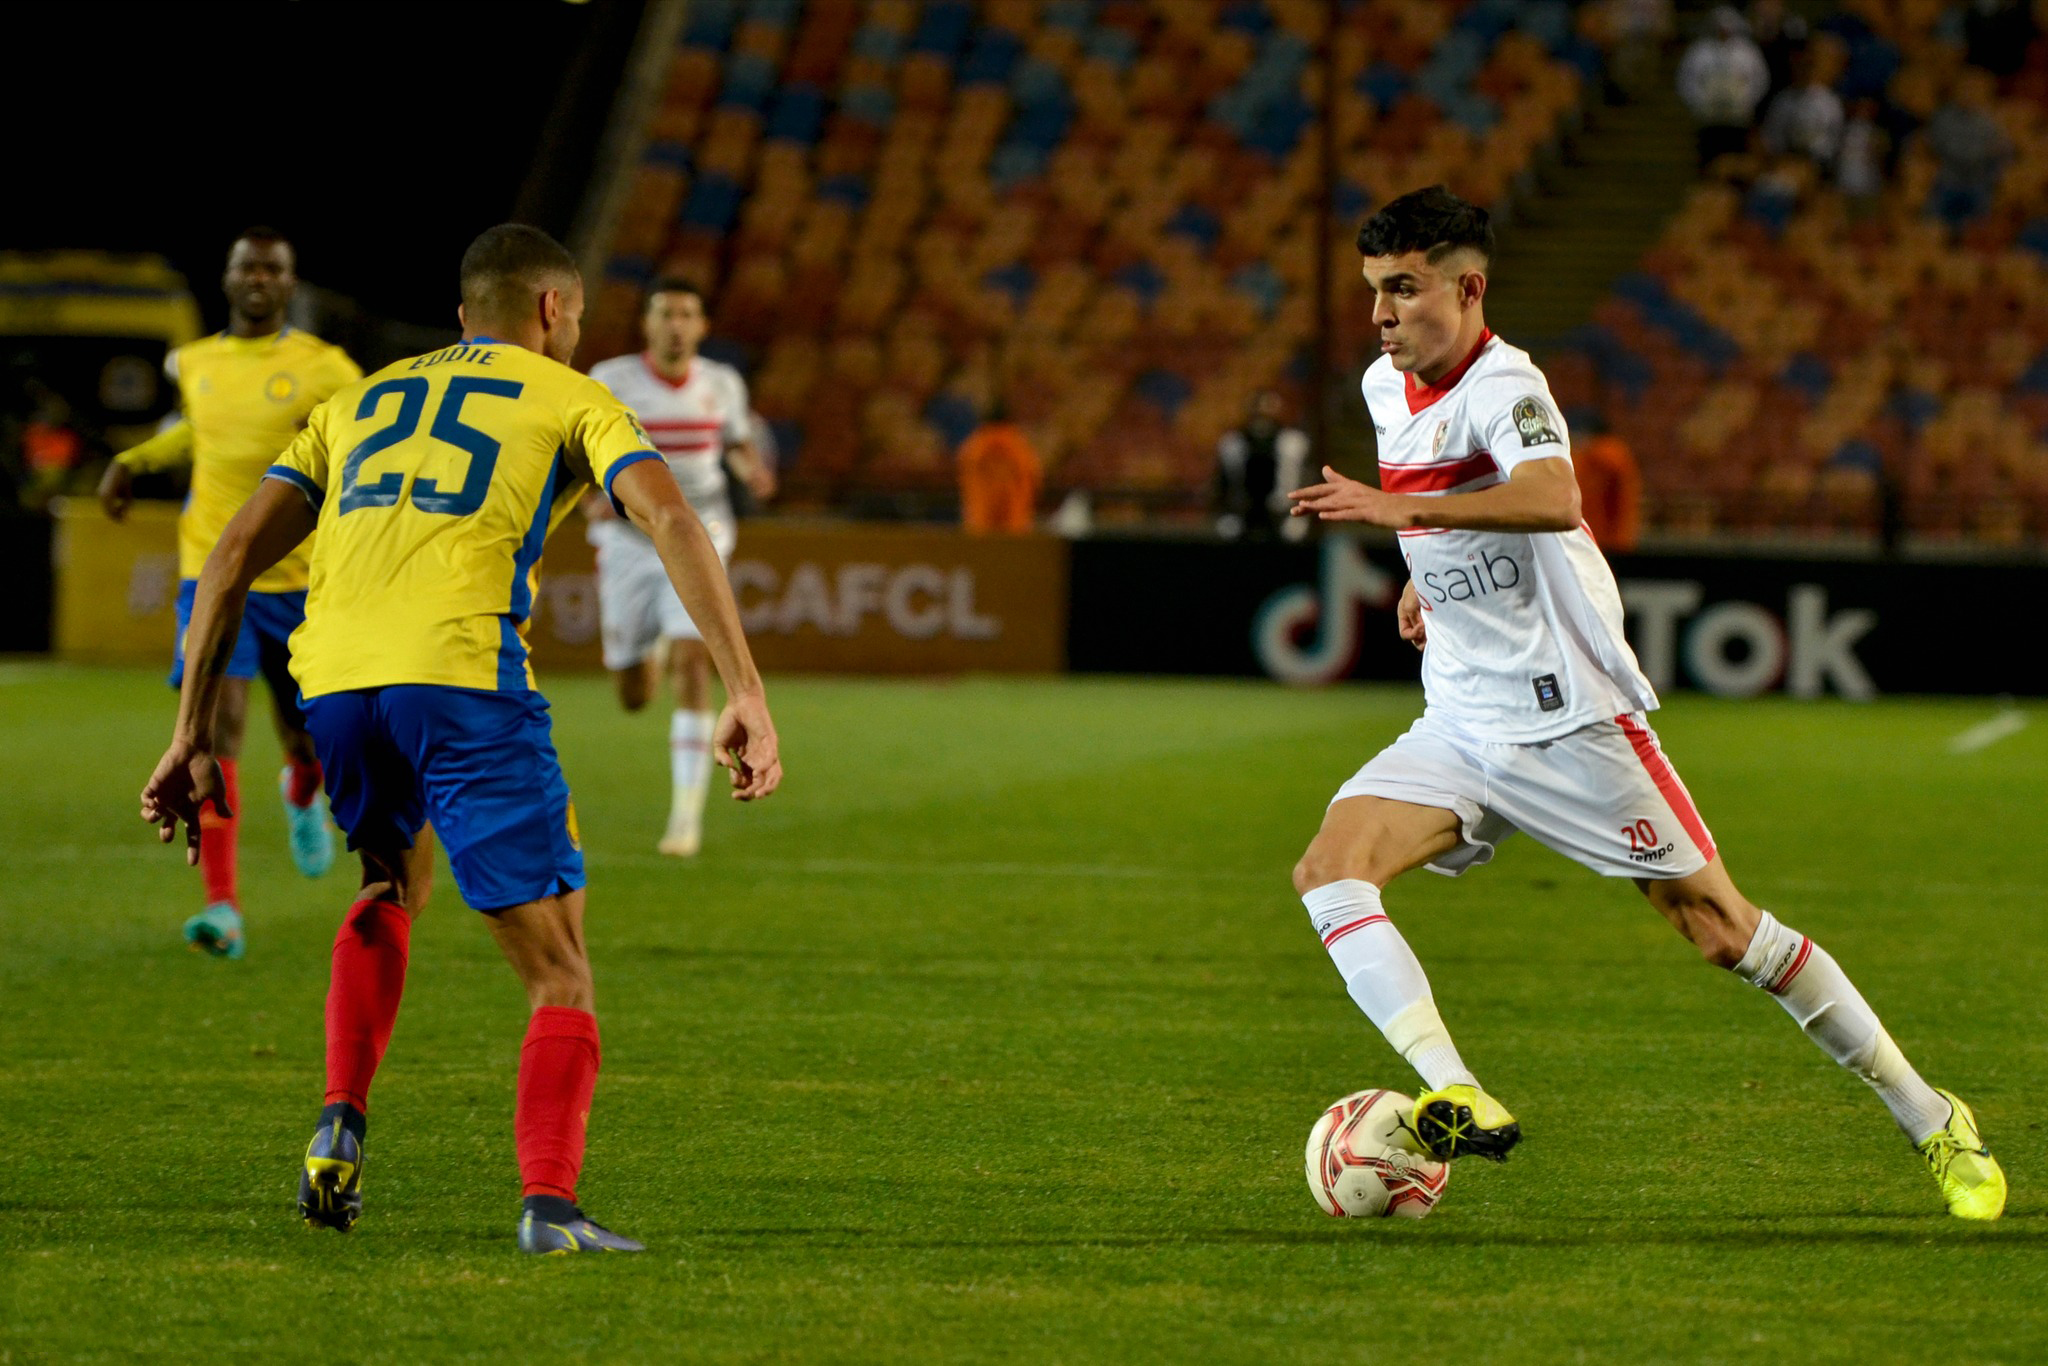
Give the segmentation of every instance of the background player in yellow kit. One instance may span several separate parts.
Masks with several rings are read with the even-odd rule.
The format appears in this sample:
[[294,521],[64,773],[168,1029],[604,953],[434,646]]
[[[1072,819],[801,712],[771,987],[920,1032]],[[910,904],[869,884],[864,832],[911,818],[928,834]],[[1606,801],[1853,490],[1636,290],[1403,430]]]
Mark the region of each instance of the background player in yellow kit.
[[464,255],[461,275],[463,342],[386,368],[324,404],[222,535],[201,576],[188,637],[191,656],[174,740],[142,795],[143,817],[161,823],[164,840],[221,797],[214,712],[248,588],[318,524],[305,623],[294,639],[292,660],[337,820],[363,859],[362,889],[336,938],[327,1014],[327,1099],[301,1175],[300,1210],[309,1223],[347,1230],[358,1216],[368,1089],[395,1023],[408,959],[410,924],[425,906],[432,867],[430,824],[445,844],[462,899],[483,913],[533,1007],[519,1071],[515,1134],[525,1198],[518,1245],[531,1253],[640,1249],[584,1217],[575,1199],[599,1057],[591,976],[582,934],[584,871],[573,806],[551,740],[547,704],[534,688],[523,636],[544,538],[594,483],[650,538],[716,665],[729,697],[712,739],[742,801],[772,794],[782,777],[775,732],[716,548],[634,415],[598,382],[567,368],[580,332],[583,286],[569,254],[540,230],[509,224],[483,233]]
[[[183,420],[115,458],[98,490],[108,516],[121,521],[131,501],[132,474],[190,465],[190,494],[179,520],[178,638],[170,684],[179,686],[184,672],[186,637],[197,576],[222,532],[318,404],[362,373],[341,349],[284,322],[296,282],[292,246],[273,229],[251,228],[233,243],[222,283],[231,309],[227,331],[177,347],[165,363],[180,392]],[[217,956],[240,959],[247,948],[237,894],[238,758],[245,727],[249,680],[261,672],[271,692],[274,720],[286,763],[280,781],[294,861],[305,875],[317,878],[332,864],[332,837],[320,802],[320,765],[296,703],[296,687],[287,671],[287,641],[304,617],[309,545],[299,545],[255,581],[222,689],[216,745],[226,785],[224,809],[204,816],[199,850],[207,906],[184,925],[187,942]]]

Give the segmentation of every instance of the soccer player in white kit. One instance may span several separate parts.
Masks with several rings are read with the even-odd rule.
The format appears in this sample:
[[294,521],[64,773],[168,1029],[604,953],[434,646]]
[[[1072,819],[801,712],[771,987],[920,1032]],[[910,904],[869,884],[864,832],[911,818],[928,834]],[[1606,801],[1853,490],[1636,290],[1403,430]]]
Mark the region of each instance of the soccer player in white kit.
[[[697,354],[708,327],[702,292],[689,281],[664,277],[650,287],[641,315],[646,351],[601,362],[588,372],[636,412],[726,564],[736,547],[737,521],[727,483],[727,462],[758,498],[773,494],[774,478],[754,448],[747,386],[736,369]],[[649,659],[662,639],[669,641],[666,661],[676,700],[670,723],[672,804],[659,852],[680,857],[695,856],[701,845],[701,821],[712,765],[711,659],[699,632],[675,593],[651,541],[599,496],[585,500],[589,541],[596,547],[604,664],[614,674],[621,703],[629,711],[639,711],[650,699]]]
[[1427,1084],[1410,1121],[1422,1144],[1442,1159],[1475,1154],[1502,1160],[1521,1135],[1512,1114],[1482,1089],[1451,1041],[1419,962],[1382,907],[1382,888],[1418,865],[1453,876],[1490,859],[1497,844],[1518,829],[1599,874],[1629,878],[1709,962],[1774,995],[1819,1047],[1874,1088],[1932,1171],[1952,1215],[1993,1220],[2003,1211],[2006,1183],[1963,1101],[1922,1081],[1830,953],[1746,900],[1727,874],[1707,828],[1644,717],[1659,703],[1623,636],[1623,610],[1613,575],[1581,520],[1567,432],[1543,376],[1528,356],[1489,332],[1482,315],[1493,236],[1487,213],[1436,186],[1393,200],[1363,226],[1358,239],[1383,351],[1362,382],[1379,438],[1380,488],[1323,469],[1325,482],[1292,493],[1295,514],[1394,528],[1411,574],[1398,608],[1400,634],[1422,650],[1424,716],[1341,787],[1293,874],[1296,887],[1352,998]]

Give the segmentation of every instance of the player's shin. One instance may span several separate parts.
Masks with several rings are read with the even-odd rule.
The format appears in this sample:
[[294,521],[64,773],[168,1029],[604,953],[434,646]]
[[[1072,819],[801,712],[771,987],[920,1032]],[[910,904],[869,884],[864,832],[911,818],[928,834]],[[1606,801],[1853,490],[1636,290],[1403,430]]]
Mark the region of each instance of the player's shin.
[[326,1105],[355,1112],[336,1112],[360,1135],[370,1086],[391,1037],[403,992],[409,954],[410,918],[400,905],[378,899],[355,902],[337,933],[333,947],[330,989],[326,1005]]
[[599,1033],[595,1017],[588,1011],[559,1006],[541,1006],[533,1012],[523,1048],[517,1086],[515,1137],[524,1195],[562,1198],[573,1203],[585,1148],[587,1120],[600,1063]]
[[1416,956],[1382,910],[1379,888],[1362,880],[1346,878],[1309,891],[1301,898],[1352,998],[1433,1091],[1452,1085],[1477,1085],[1476,1079],[1463,1063],[1435,1005],[1426,976]]
[[670,835],[688,834],[694,837],[700,828],[711,771],[711,746],[716,718],[714,712],[677,709],[672,715],[670,731],[672,786],[672,805],[668,826]]
[[224,904],[238,907],[237,876],[237,852],[240,804],[238,785],[238,762],[232,758],[221,758],[219,762],[228,809],[236,814],[223,816],[210,807],[201,810],[200,862],[208,907]]
[[1765,911],[1743,958],[1733,968],[1738,976],[1773,995],[1813,1041],[1834,1060],[1866,1081],[1880,1096],[1903,1131],[1917,1145],[1949,1122],[1951,1104],[1926,1083],[1906,1060],[1876,1015],[1830,954],[1797,931],[1786,927]]

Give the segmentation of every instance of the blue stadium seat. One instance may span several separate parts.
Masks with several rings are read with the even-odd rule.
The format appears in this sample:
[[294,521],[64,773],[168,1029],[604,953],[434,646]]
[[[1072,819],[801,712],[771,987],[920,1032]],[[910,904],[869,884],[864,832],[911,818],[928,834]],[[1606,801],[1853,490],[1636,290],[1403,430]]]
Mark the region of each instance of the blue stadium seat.
[[777,71],[774,63],[757,54],[734,54],[724,64],[725,79],[716,103],[722,107],[739,107],[760,110],[777,82]]
[[987,27],[979,31],[973,44],[956,73],[956,82],[959,86],[1008,84],[1023,48],[1022,42],[1015,34],[1001,28]]
[[1147,372],[1138,378],[1133,387],[1135,393],[1162,409],[1170,420],[1193,395],[1193,386],[1185,377],[1172,371],[1156,369]]
[[923,414],[925,421],[937,430],[948,448],[956,447],[968,437],[979,424],[979,415],[973,403],[958,393],[943,391],[929,399]]
[[902,37],[897,32],[869,23],[856,31],[851,46],[852,55],[888,64],[894,64],[902,53]]
[[822,201],[843,203],[857,209],[866,204],[869,192],[866,181],[858,175],[844,174],[824,178],[817,186],[816,198]]
[[763,137],[810,145],[817,141],[823,122],[826,106],[824,94],[812,86],[797,84],[782,87],[776,96],[763,130]]
[[988,287],[1002,290],[1010,295],[1017,308],[1021,310],[1026,304],[1036,284],[1036,273],[1026,264],[1020,262],[985,273],[982,283]]
[[961,0],[930,0],[919,9],[919,19],[908,44],[908,49],[913,52],[924,52],[950,57],[959,51],[973,25],[974,19],[972,7]]
[[686,225],[711,228],[722,232],[730,227],[737,216],[743,194],[740,185],[729,176],[713,173],[700,178],[692,187],[680,215],[680,222]]
[[1888,407],[1891,413],[1905,422],[1916,431],[1940,413],[1942,405],[1937,397],[1917,388],[1905,387],[1895,392]]
[[1269,263],[1259,260],[1242,267],[1231,276],[1230,284],[1233,289],[1248,296],[1259,306],[1262,317],[1270,318],[1286,298],[1288,287]]
[[1221,234],[1221,223],[1214,213],[1198,204],[1185,204],[1166,225],[1166,231],[1191,238],[1206,252],[1214,247]]
[[695,0],[688,8],[686,26],[681,40],[682,45],[723,51],[728,45],[737,17],[737,5],[731,0]]
[[840,99],[840,112],[876,128],[885,128],[892,122],[895,111],[895,99],[892,91],[880,86],[861,86],[847,91]]
[[1864,470],[1874,475],[1882,473],[1883,459],[1881,452],[1869,442],[1853,438],[1842,443],[1832,454],[1828,463],[1831,467],[1842,469]]
[[991,182],[997,189],[1008,190],[1042,175],[1048,156],[1047,147],[1026,141],[1012,141],[1001,144],[991,156],[988,173]]
[[1166,279],[1151,262],[1140,260],[1124,267],[1112,276],[1114,282],[1132,290],[1148,309],[1165,289]]
[[1833,378],[1828,366],[1819,358],[1808,352],[1799,352],[1792,357],[1778,377],[1780,383],[1805,394],[1811,400],[1817,402],[1832,388]]

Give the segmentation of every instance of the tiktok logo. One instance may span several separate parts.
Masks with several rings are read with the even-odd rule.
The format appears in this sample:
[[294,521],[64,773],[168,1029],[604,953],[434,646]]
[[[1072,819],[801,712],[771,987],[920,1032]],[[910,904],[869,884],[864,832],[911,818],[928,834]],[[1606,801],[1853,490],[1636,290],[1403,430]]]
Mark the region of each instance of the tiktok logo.
[[1399,591],[1393,578],[1369,562],[1351,539],[1333,536],[1323,543],[1320,585],[1298,584],[1275,592],[1257,611],[1252,629],[1254,652],[1264,670],[1277,681],[1298,685],[1327,684],[1347,675],[1356,659],[1360,638],[1359,607],[1393,608]]

